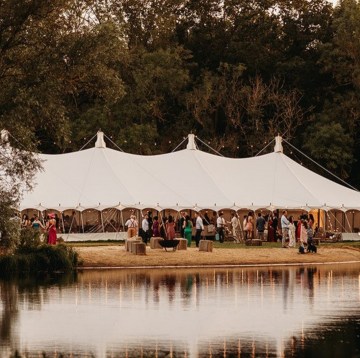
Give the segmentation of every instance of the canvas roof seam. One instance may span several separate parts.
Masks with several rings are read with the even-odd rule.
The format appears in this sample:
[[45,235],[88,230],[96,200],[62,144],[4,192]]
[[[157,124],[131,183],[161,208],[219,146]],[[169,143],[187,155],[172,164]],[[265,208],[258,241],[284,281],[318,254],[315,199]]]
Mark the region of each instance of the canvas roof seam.
[[[317,206],[320,207],[323,205],[320,201],[305,184],[301,182],[299,178],[297,176],[292,169],[284,159],[284,158],[288,158],[282,153],[276,153],[281,156],[280,157],[282,161],[286,166],[289,170],[293,176],[303,187],[314,199],[317,203]],[[304,207],[310,203],[303,203],[303,205]]]
[[[113,149],[105,148],[103,149],[97,148],[94,150],[103,150],[103,157],[105,158],[106,162],[114,176],[121,185],[133,200],[134,204],[135,203],[135,199],[132,193],[127,189],[113,169],[113,168],[108,158],[105,154],[108,150],[112,150]],[[114,151],[117,153],[122,153],[119,151]],[[116,203],[115,205],[117,205]],[[121,203],[121,200],[120,201]]]
[[[81,199],[83,194],[86,181],[87,177],[87,175],[85,175],[81,186],[80,187],[80,191],[77,202],[78,204],[81,203]],[[91,166],[91,162],[92,163],[94,159],[95,153],[93,150],[91,153],[92,154],[91,156],[87,170],[87,174],[89,174]]]
[[[224,196],[229,202],[229,206],[233,205],[234,201],[235,200],[230,200],[227,196],[219,186],[214,179],[207,169],[203,166],[202,162],[199,159],[197,155],[198,152],[205,153],[200,150],[195,150],[195,154],[194,157],[201,167],[207,174],[211,180],[215,185],[217,188]],[[220,203],[218,204],[221,206],[227,206]],[[211,155],[213,154],[208,154]],[[221,158],[220,156],[219,158]]]
[[[170,190],[177,196],[182,197],[187,203],[187,199],[178,193],[177,193],[169,186],[165,183],[160,178],[156,176],[139,163],[137,159],[133,160],[132,159],[132,163],[138,166],[140,169],[148,174],[156,180],[162,185]],[[123,152],[123,153],[116,151],[115,152],[120,154],[121,155],[130,155],[129,159],[132,155],[135,158],[141,157],[140,155]],[[150,157],[157,158],[155,157],[161,158],[159,157],[164,156],[171,155],[171,153],[167,153],[165,154],[153,155]],[[152,205],[148,203],[147,203],[143,203],[141,204]],[[172,205],[175,206],[176,202]],[[159,206],[161,206],[161,203],[159,203]],[[106,150],[110,150],[112,149],[108,149]]]
[[[50,167],[49,166],[46,168],[43,167],[41,171],[49,171],[59,178],[62,182],[68,186],[72,187],[75,191],[79,191],[79,188],[81,191],[81,187],[74,186],[72,182],[66,180]],[[55,204],[49,205],[51,206],[44,205],[42,204],[47,204],[40,201],[38,205],[40,204],[48,209],[58,209],[63,208],[61,205],[57,208]],[[52,154],[39,154],[40,158],[46,163],[49,159],[45,158],[49,156],[55,157],[58,155]],[[30,205],[25,205],[25,206],[20,209],[22,210],[28,209],[32,209],[34,208]],[[78,206],[80,198],[78,198],[78,200],[73,207],[75,208]],[[64,153],[66,154],[59,154],[61,155],[65,155],[69,153]],[[35,186],[39,185],[38,184],[37,182]],[[62,203],[58,203],[56,204],[60,204]],[[88,199],[89,201],[89,198],[85,198]],[[81,198],[81,193],[80,196]]]

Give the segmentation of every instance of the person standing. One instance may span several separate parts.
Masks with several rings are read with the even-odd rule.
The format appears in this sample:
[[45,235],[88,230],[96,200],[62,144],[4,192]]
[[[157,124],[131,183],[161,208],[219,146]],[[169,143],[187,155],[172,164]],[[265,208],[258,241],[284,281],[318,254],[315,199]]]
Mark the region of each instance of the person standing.
[[289,234],[289,225],[290,223],[288,219],[287,218],[287,212],[288,211],[284,210],[281,217],[282,238],[282,246],[283,248],[287,248],[286,243],[287,238],[288,240]]
[[244,215],[243,220],[242,226],[243,228],[244,238],[242,239],[247,240],[248,235],[247,234],[247,217],[248,219],[247,215]]
[[219,242],[222,243],[224,242],[225,234],[225,220],[223,217],[223,212],[220,212],[216,222],[217,226],[217,231],[219,235]]
[[147,212],[148,220],[147,218],[149,226],[148,233],[148,239],[153,236],[152,231],[153,220],[152,213],[153,212],[149,211]]
[[181,212],[181,217],[179,221],[179,229],[181,237],[182,238],[186,237],[184,236],[184,232],[186,224],[186,214],[185,212]]
[[43,225],[39,219],[40,218],[36,215],[32,223],[32,228],[39,231],[41,229],[39,228],[45,229],[44,225]]
[[154,216],[152,226],[152,236],[155,237],[160,237],[160,224],[158,220],[158,216]]
[[184,223],[184,234],[185,238],[187,241],[187,246],[189,247],[191,246],[192,236],[192,229],[193,225],[191,220],[190,217],[191,216],[186,215]]
[[261,212],[258,213],[258,217],[256,220],[256,224],[257,234],[258,234],[257,236],[259,240],[264,240],[264,236],[265,226],[266,222],[264,217],[262,216]]
[[195,237],[196,247],[199,247],[199,242],[201,238],[201,234],[204,229],[203,219],[201,217],[200,213],[196,213],[196,222],[195,224],[196,228],[196,232]]
[[274,240],[276,243],[278,240],[278,221],[279,223],[278,216],[278,210],[275,210],[273,214],[272,226],[273,230]]
[[254,223],[253,212],[249,212],[248,214],[246,228],[247,235],[247,239],[248,239],[252,240],[254,237]]
[[289,218],[289,226],[288,224],[289,231],[288,229],[289,237],[289,247],[295,247],[296,245],[296,236],[295,231],[296,231],[293,218],[291,215]]
[[146,245],[149,237],[149,228],[150,228],[148,219],[149,219],[148,215],[146,214],[142,221],[142,240]]
[[55,218],[51,218],[49,221],[48,230],[48,236],[47,243],[50,245],[56,245],[57,239],[56,222]]
[[301,218],[300,225],[300,236],[299,238],[300,244],[304,244],[303,245],[307,244],[307,224],[306,220],[302,219]]
[[129,238],[133,237],[137,235],[138,227],[138,223],[135,216],[133,215],[131,215],[129,219],[126,221],[125,226],[127,226],[128,230],[127,228],[128,239]]
[[236,240],[238,239],[239,225],[239,220],[237,214],[233,212],[232,214],[231,223],[232,230],[232,234]]
[[30,225],[30,221],[28,215],[26,214],[24,214],[22,218],[21,225],[22,228],[28,227]]
[[170,214],[169,217],[166,223],[166,236],[168,240],[173,240],[175,237],[175,223],[172,216]]
[[312,245],[313,244],[313,240],[314,232],[312,227],[313,225],[313,221],[309,220],[309,223],[308,223],[306,231],[307,235],[307,243],[308,245]]

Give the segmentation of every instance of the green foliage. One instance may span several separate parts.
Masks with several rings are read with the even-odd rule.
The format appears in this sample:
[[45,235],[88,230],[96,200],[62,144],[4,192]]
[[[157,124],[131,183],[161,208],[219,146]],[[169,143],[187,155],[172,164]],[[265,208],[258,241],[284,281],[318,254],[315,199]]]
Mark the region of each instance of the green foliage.
[[309,155],[331,171],[337,173],[344,178],[348,177],[348,172],[353,160],[352,151],[353,141],[350,135],[346,133],[340,123],[328,122],[324,120],[318,120],[312,127],[308,129],[304,145],[304,148],[311,154]]
[[17,247],[17,251],[20,252],[26,252],[27,250],[31,250],[39,246],[41,242],[40,237],[40,231],[32,228],[33,227],[28,227],[26,228],[22,228],[20,232],[20,238],[19,243]]
[[0,255],[0,274],[6,276],[15,276],[25,274],[35,274],[39,272],[46,272],[50,273],[57,272],[67,272],[76,269],[78,262],[78,253],[72,248],[62,244],[57,245],[42,245],[35,247],[25,249],[20,249],[13,254],[9,255]]

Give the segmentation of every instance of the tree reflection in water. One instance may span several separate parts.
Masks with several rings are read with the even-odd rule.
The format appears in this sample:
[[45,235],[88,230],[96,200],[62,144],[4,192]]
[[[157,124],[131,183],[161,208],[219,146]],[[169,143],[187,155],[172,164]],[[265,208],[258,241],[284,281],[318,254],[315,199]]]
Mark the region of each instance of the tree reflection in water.
[[1,353],[8,352],[16,352],[19,346],[20,338],[12,328],[18,321],[19,309],[20,304],[28,310],[41,310],[41,303],[48,300],[48,289],[54,286],[61,287],[67,286],[76,280],[77,273],[66,273],[68,274],[54,275],[43,274],[36,277],[11,278],[0,280],[0,301],[1,305],[0,332],[0,357],[2,357]]
[[[0,350],[16,351],[27,356],[54,356],[54,352],[73,357],[91,356],[98,357],[310,357],[355,357],[360,355],[360,265],[326,266],[280,268],[276,267],[229,269],[195,269],[85,271],[78,274],[77,279],[67,278],[63,282],[48,280],[32,281],[0,282],[1,298],[1,337]],[[28,317],[37,317],[35,332],[29,332],[25,327],[31,327]],[[46,302],[46,315],[52,316],[46,319],[40,314]],[[54,328],[45,326],[50,321],[58,323]],[[66,315],[58,311],[61,306],[66,307]],[[43,332],[52,329],[52,337]]]

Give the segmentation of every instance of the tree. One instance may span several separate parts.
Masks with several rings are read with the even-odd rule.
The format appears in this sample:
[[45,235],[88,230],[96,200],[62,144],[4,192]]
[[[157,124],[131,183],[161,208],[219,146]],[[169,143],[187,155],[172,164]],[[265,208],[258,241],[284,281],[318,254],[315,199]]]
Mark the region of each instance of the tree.
[[2,130],[0,140],[0,168],[1,172],[0,181],[0,231],[1,235],[0,244],[8,249],[14,249],[19,238],[20,218],[14,215],[18,202],[23,191],[32,189],[32,178],[35,172],[39,169],[40,163],[36,156],[22,149],[11,147],[7,131]]
[[[344,0],[339,2],[335,9],[331,29],[333,35],[328,41],[321,45],[321,56],[319,63],[324,74],[331,78],[323,89],[322,97],[326,99],[322,109],[315,118],[320,118],[320,122],[333,133],[335,143],[340,140],[344,149],[339,156],[339,148],[334,148],[334,157],[327,162],[334,171],[343,178],[348,178],[351,172],[353,177],[353,184],[359,169],[359,162],[355,160],[360,150],[360,142],[359,138],[360,130],[360,52],[360,5],[358,1],[352,0]],[[323,150],[329,152],[330,148],[321,148],[319,155],[324,155]]]
[[353,139],[343,128],[340,123],[329,121],[327,116],[323,115],[311,128],[311,135],[307,135],[304,144],[304,149],[307,150],[311,157],[315,159],[320,164],[333,173],[345,179],[348,178],[351,165],[353,161]]
[[2,239],[10,233],[9,219],[17,205],[21,191],[29,189],[32,177],[41,164],[33,153],[39,148],[49,151],[58,151],[67,145],[71,127],[69,123],[94,105],[105,107],[119,99],[124,94],[122,82],[118,74],[118,65],[124,43],[112,23],[96,24],[83,20],[81,12],[77,12],[77,6],[88,4],[86,0],[75,2],[71,0],[40,1],[36,0],[1,1],[0,12],[0,129],[7,129],[11,135],[9,139],[11,150],[7,146],[7,139],[0,143],[1,150],[0,167],[1,174],[0,189],[1,204],[0,213],[0,230],[3,234]]
[[240,153],[244,155],[254,155],[279,133],[288,139],[292,138],[296,130],[304,121],[302,109],[300,105],[301,95],[297,90],[285,91],[280,80],[274,78],[267,84],[258,76],[248,81],[243,79],[244,66],[234,66],[227,64],[222,64],[217,75],[213,75],[205,71],[201,82],[188,97],[188,104],[198,125],[198,130],[207,138],[215,138],[213,145],[217,150],[223,149],[229,155],[236,156]]

